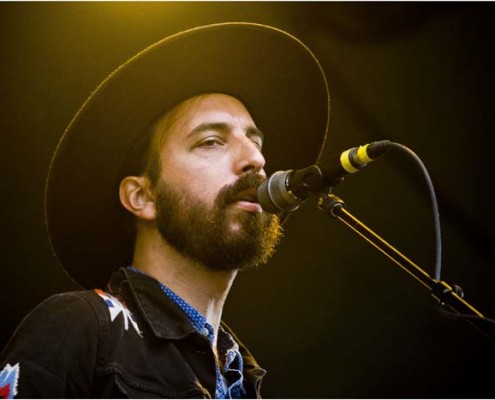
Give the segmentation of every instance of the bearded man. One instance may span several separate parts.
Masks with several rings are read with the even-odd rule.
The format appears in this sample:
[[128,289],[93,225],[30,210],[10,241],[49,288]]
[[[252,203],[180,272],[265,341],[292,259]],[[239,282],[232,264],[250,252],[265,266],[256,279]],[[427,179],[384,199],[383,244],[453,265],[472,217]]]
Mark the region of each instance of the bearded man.
[[238,271],[265,263],[273,253],[281,234],[281,222],[288,216],[265,213],[257,201],[257,188],[270,171],[305,166],[315,161],[324,142],[328,123],[328,92],[324,74],[316,58],[299,40],[275,28],[249,23],[223,23],[189,30],[165,39],[136,55],[105,79],[77,113],[64,134],[54,154],[46,186],[46,216],[49,238],[56,257],[73,279],[88,290],[58,294],[41,303],[23,322],[0,356],[0,387],[6,397],[18,397],[239,398],[260,398],[260,383],[265,372],[222,319],[222,310],[229,291]]

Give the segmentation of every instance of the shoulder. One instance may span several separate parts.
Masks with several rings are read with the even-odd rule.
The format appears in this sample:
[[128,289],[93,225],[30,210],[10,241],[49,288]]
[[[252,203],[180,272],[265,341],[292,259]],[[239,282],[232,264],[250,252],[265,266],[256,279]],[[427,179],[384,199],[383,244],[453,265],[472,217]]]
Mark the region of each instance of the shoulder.
[[127,330],[132,327],[136,332],[140,333],[134,317],[125,304],[124,301],[111,294],[99,289],[90,290],[66,292],[53,295],[42,302],[23,319],[20,326],[28,329],[35,328],[38,332],[41,327],[50,327],[57,329],[64,327],[70,331],[76,329],[84,328],[94,330],[98,330],[101,326],[105,326],[117,320],[122,323],[124,329]]
[[73,320],[84,321],[90,321],[97,318],[97,311],[96,302],[90,299],[95,296],[89,291],[74,291],[56,294],[51,296],[36,306],[21,322],[21,326],[27,324],[35,324],[39,327],[40,322],[42,326],[48,326],[52,325],[57,326],[62,324],[66,325],[75,321]]
[[99,332],[100,321],[98,317],[97,302],[89,300],[93,295],[88,291],[73,291],[53,295],[40,303],[30,312],[25,316],[18,326],[10,342],[16,342],[16,344],[39,343],[51,342],[55,341],[74,342],[85,332],[97,336]]
[[18,326],[7,346],[13,342],[17,345],[30,342],[31,351],[37,343],[47,345],[55,350],[57,342],[65,345],[79,346],[83,340],[99,341],[101,334],[111,322],[112,316],[119,308],[117,300],[101,291],[95,290],[82,290],[61,293],[50,296],[39,304],[25,316]]

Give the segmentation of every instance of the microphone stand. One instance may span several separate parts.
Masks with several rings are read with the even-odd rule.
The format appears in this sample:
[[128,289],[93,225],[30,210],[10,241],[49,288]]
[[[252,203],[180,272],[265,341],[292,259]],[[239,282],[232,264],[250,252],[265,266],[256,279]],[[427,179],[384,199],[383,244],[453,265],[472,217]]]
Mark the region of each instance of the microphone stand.
[[[318,199],[318,208],[331,217],[338,219],[385,255],[397,265],[422,284],[426,289],[430,291],[432,297],[439,303],[445,313],[455,316],[467,318],[471,324],[489,339],[495,342],[495,325],[493,320],[485,318],[485,316],[463,298],[462,289],[456,285],[450,285],[443,281],[439,281],[434,279],[416,264],[396,249],[346,210],[343,200],[333,194],[327,193],[321,193]],[[450,313],[443,309],[448,308]]]

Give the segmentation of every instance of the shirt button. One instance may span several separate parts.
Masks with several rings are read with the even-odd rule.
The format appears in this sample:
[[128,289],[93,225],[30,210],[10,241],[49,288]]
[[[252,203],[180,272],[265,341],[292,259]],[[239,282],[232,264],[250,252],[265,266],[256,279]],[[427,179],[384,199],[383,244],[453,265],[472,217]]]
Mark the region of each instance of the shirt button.
[[206,337],[210,336],[209,335],[209,330],[205,327],[204,327],[201,332],[202,335]]

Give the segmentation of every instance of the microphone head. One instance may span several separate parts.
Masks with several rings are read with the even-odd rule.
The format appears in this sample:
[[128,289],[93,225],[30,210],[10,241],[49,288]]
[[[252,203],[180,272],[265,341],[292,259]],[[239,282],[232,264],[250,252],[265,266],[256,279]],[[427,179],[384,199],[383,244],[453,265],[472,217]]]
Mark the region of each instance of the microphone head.
[[278,171],[273,174],[258,187],[258,201],[264,211],[275,214],[286,212],[294,211],[301,205],[304,200],[299,199],[292,194],[287,188],[287,179],[292,170],[287,171]]

